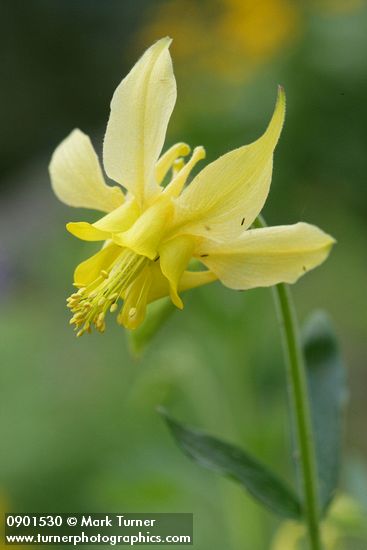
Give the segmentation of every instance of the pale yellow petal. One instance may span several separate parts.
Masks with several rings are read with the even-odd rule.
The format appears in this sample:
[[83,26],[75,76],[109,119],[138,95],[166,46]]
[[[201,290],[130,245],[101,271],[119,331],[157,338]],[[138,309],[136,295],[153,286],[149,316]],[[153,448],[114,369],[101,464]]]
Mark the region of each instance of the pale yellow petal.
[[147,303],[150,303],[165,296],[169,296],[170,292],[168,280],[163,275],[159,266],[159,262],[155,262],[150,266],[151,276],[151,283],[148,294],[147,299]]
[[113,233],[126,231],[131,227],[138,217],[140,213],[140,211],[135,200],[127,201],[117,208],[93,224],[86,222],[69,222],[66,226],[68,231],[79,239],[89,241],[96,241],[110,239]]
[[125,231],[130,228],[139,216],[140,214],[140,210],[135,200],[129,200],[116,209],[94,223],[93,226],[99,230],[111,232],[120,232]]
[[224,285],[234,289],[246,289],[271,286],[281,282],[294,283],[303,275],[323,262],[327,257],[334,242],[333,238],[315,226],[303,223],[287,226],[280,226],[245,231],[242,236],[226,244],[208,240],[202,242],[196,252],[197,256],[210,270],[214,272]]
[[181,235],[162,244],[159,248],[160,262],[160,266],[164,276],[168,279],[170,286],[170,296],[172,301],[178,308],[182,309],[183,305],[182,301],[178,294],[178,286],[183,273],[187,267],[195,246],[195,239],[187,235]]
[[166,197],[161,195],[158,200],[143,213],[136,221],[129,230],[119,233],[113,235],[113,239],[115,243],[133,250],[138,254],[143,255],[152,260],[155,259],[158,253],[158,247],[172,218],[173,207],[171,201]]
[[89,258],[78,265],[74,273],[74,282],[76,286],[81,287],[87,286],[95,281],[100,275],[102,270],[107,270],[111,264],[121,252],[122,248],[112,243],[110,243],[94,255]]
[[77,207],[83,207],[108,212],[118,207],[124,200],[123,191],[118,187],[106,186],[98,159],[88,136],[76,128],[56,149],[52,157],[49,168],[52,187],[57,197],[63,202],[70,206]]
[[273,152],[278,141],[283,124],[285,113],[285,94],[280,88],[274,113],[268,128],[261,138],[251,144],[232,151],[221,157],[203,169],[183,192],[176,202],[176,212],[174,220],[174,227],[177,232],[181,232],[207,236],[220,240],[231,239],[251,225],[261,210],[268,195],[272,172]]
[[117,88],[112,98],[110,115],[105,136],[103,156],[105,170],[109,177],[125,186],[137,199],[140,204],[144,203],[145,199],[158,192],[159,188],[155,179],[155,166],[163,146],[167,127],[176,99],[176,85],[170,55],[168,49],[172,39],[163,38],[148,49]]
[[70,222],[66,224],[67,230],[74,236],[82,240],[89,241],[97,241],[106,240],[110,238],[110,233],[99,229],[94,227],[92,223],[86,222]]

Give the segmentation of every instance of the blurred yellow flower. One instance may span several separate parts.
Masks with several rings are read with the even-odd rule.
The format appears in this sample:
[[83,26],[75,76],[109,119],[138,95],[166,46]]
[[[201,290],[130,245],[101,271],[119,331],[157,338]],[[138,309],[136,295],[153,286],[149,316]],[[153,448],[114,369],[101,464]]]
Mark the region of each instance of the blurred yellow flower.
[[[362,548],[367,540],[367,535],[365,511],[358,502],[346,495],[340,494],[332,504],[327,516],[323,521],[321,525],[322,538],[325,550],[344,550],[358,548]],[[307,546],[307,534],[305,526],[300,523],[292,521],[284,521],[276,533],[272,541],[271,550],[304,550]]]
[[280,50],[298,36],[301,22],[301,11],[296,3],[289,0],[219,0],[213,6],[213,2],[195,2],[195,0],[173,0],[155,5],[141,35],[143,43],[149,42],[157,37],[168,32],[175,38],[175,54],[183,66],[185,61],[189,62],[191,71],[193,66],[199,71],[203,70],[230,80],[238,80],[248,76],[260,65],[271,58]]
[[[106,312],[115,312],[124,300],[116,320],[126,328],[135,329],[144,319],[147,304],[167,294],[178,308],[184,307],[179,292],[219,279],[225,285],[234,289],[245,289],[285,282],[294,282],[305,272],[320,264],[328,255],[333,239],[316,227],[305,223],[261,229],[249,229],[262,208],[268,194],[272,173],[273,153],[283,125],[285,110],[285,94],[280,88],[274,114],[265,133],[253,143],[229,152],[204,168],[185,189],[185,184],[192,169],[206,154],[202,147],[196,147],[186,164],[183,159],[191,150],[184,142],[174,145],[160,156],[168,123],[176,100],[176,87],[169,50],[170,38],[163,38],[148,49],[115,91],[104,141],[103,160],[107,176],[126,188],[106,186],[98,160],[88,137],[79,130],[75,130],[57,147],[50,164],[52,186],[58,198],[70,206],[94,208],[108,213],[95,223],[79,222],[67,224],[68,231],[85,241],[105,241],[102,250],[76,267],[73,284],[80,289],[67,300],[79,335],[91,330],[93,323],[99,331],[104,331]],[[206,269],[201,272],[187,269],[192,258],[200,261]]]

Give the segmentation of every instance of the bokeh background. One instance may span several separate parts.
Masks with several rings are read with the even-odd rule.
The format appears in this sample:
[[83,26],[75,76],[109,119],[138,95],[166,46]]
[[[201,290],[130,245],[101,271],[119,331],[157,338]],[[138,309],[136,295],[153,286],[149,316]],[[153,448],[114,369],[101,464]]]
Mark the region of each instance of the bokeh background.
[[69,209],[57,201],[50,189],[47,168],[52,149],[76,126],[90,134],[99,152],[113,90],[138,57],[155,40],[168,34],[175,40],[171,48],[178,85],[178,99],[167,137],[167,146],[178,140],[207,147],[208,159],[255,139],[262,133],[272,112],[278,82],[285,86],[288,100],[287,122],[276,153],[272,190],[264,212],[269,224],[291,223],[302,220],[318,224],[339,241],[327,263],[298,282],[294,294],[301,322],[316,308],[327,309],[334,321],[349,372],[350,400],[347,415],[342,489],[366,507],[367,501],[366,301],[367,155],[367,4],[357,0],[325,0],[302,2],[287,0],[104,0],[1,0],[0,39],[2,52],[0,98],[1,125],[0,140],[0,305],[0,407],[1,411],[0,508],[10,511],[174,511],[195,513],[195,547],[199,549],[265,550],[280,523],[234,485],[194,465],[176,448],[155,407],[162,403],[178,418],[247,448],[289,480],[291,465],[284,367],[270,291],[261,289],[237,294],[215,284],[185,295],[186,310],[171,317],[139,361],[130,356],[125,334],[111,317],[106,334],[76,339],[68,324],[69,317],[64,301],[70,293],[73,267],[95,251],[94,245],[74,240],[64,229],[67,220],[94,219],[93,214]]

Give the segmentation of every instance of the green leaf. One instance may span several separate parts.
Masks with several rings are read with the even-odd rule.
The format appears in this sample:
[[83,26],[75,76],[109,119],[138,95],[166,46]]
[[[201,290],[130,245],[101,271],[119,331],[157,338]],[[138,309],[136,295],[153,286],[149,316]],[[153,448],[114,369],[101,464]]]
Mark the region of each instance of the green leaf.
[[147,314],[145,319],[141,326],[135,330],[128,332],[129,345],[131,353],[135,356],[140,356],[145,350],[159,331],[160,329],[172,314],[174,312],[175,308],[169,298],[164,298],[152,303],[148,307]]
[[244,488],[256,499],[274,513],[287,518],[300,519],[301,515],[301,508],[297,498],[290,489],[267,468],[240,448],[224,442],[219,439],[183,425],[172,419],[162,408],[160,412],[165,419],[169,428],[180,448],[192,459],[200,465],[223,475],[239,483]]
[[303,345],[306,364],[311,404],[311,409],[315,442],[318,475],[319,495],[321,510],[325,513],[334,496],[338,483],[341,455],[342,428],[343,414],[347,397],[346,374],[333,327],[327,315],[322,312],[316,312],[309,320],[303,329]]

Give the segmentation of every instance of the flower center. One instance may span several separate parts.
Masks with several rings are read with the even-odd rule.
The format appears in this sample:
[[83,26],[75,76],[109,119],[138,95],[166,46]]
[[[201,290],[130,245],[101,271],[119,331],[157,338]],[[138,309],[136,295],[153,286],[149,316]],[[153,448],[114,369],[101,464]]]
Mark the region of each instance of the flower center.
[[105,331],[105,317],[108,310],[113,313],[118,309],[118,301],[121,297],[126,301],[116,320],[128,328],[136,328],[138,319],[139,323],[144,318],[147,295],[150,286],[149,259],[128,249],[122,249],[121,253],[111,265],[105,270],[101,270],[100,275],[89,285],[81,288],[67,299],[68,306],[73,314],[70,324],[75,324],[78,336],[91,331],[93,324],[100,333]]

